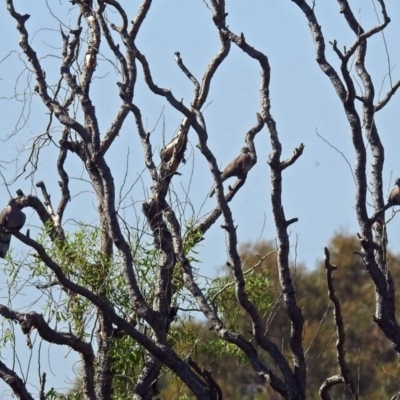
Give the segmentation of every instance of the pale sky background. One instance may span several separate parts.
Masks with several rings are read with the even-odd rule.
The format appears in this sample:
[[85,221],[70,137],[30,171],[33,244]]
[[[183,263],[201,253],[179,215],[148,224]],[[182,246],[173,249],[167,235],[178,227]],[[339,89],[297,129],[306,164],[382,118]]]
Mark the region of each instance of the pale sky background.
[[[300,222],[291,225],[293,245],[297,241],[297,247],[291,256],[312,269],[335,231],[342,229],[356,235],[357,227],[354,209],[354,183],[349,166],[341,155],[317,136],[317,132],[339,150],[353,165],[354,155],[347,122],[340,102],[327,78],[320,70],[315,60],[313,43],[305,17],[293,2],[286,0],[234,0],[226,2],[229,28],[237,34],[244,33],[247,42],[268,55],[272,70],[270,91],[272,108],[283,148],[283,157],[287,159],[301,142],[305,144],[304,153],[295,164],[284,172],[283,199],[287,219],[298,217]],[[168,88],[187,105],[191,102],[193,86],[174,62],[174,52],[179,51],[186,66],[200,80],[208,64],[219,48],[218,34],[211,20],[211,12],[202,0],[160,0],[154,2],[138,38],[138,47],[149,61],[154,80],[159,86]],[[4,1],[0,13],[0,34],[3,39],[0,48],[0,92],[1,144],[0,171],[8,181],[14,177],[16,165],[21,168],[27,156],[26,142],[45,131],[48,121],[47,109],[36,95],[28,98],[29,106],[24,109],[25,123],[19,118],[23,108],[22,95],[29,84],[32,89],[36,82],[24,72],[25,55],[21,56],[15,22],[9,15]],[[230,54],[214,78],[205,114],[209,135],[209,145],[216,155],[222,168],[240,153],[246,132],[254,125],[259,107],[260,70],[258,64],[233,45]],[[244,186],[230,204],[237,223],[239,242],[274,239],[275,231],[270,210],[269,167],[266,162],[271,148],[266,128],[256,136],[258,163],[251,171]],[[42,61],[48,77],[57,81],[61,59],[47,54],[58,55],[62,43],[57,18],[62,19],[65,33],[76,25],[76,12],[68,1],[51,1],[52,17],[44,0],[15,1],[16,11],[32,15],[27,24],[31,42]],[[129,166],[128,187],[136,181],[130,196],[137,203],[136,214],[128,208],[125,215],[133,225],[144,197],[144,187],[149,187],[149,175],[143,168],[143,153],[133,120],[130,116],[107,158],[114,173],[117,191],[122,182],[129,147]],[[216,200],[207,198],[213,182],[207,165],[196,146],[197,138],[191,130],[186,163],[179,171],[182,175],[174,177],[174,187],[181,193],[181,186],[188,190],[196,217],[204,215],[214,207]],[[165,135],[165,143],[170,141],[182,117],[161,98],[156,97],[146,88],[140,71],[135,100],[140,107],[158,155]],[[388,193],[395,178],[400,176],[399,154],[400,148],[400,98],[398,94],[377,117],[378,127],[386,152],[384,186]],[[116,83],[119,79],[109,62],[99,61],[93,95],[101,126],[105,133],[120,104]],[[317,0],[316,11],[325,36],[328,60],[337,67],[337,58],[328,42],[336,39],[340,50],[351,45],[355,38],[340,14],[337,1]],[[89,185],[79,180],[83,169],[72,154],[66,166],[71,179],[70,188],[73,198],[64,218],[93,223],[95,216],[95,202]],[[8,188],[13,196],[19,187],[26,193],[35,191],[34,182],[44,180],[56,206],[59,199],[58,177],[54,160],[59,154],[51,147],[43,151],[38,170],[32,180],[25,175]],[[208,276],[215,274],[227,259],[220,219],[206,235],[200,249],[201,273]],[[388,72],[389,66],[382,35],[378,34],[370,43],[367,61],[376,88],[376,98],[382,98],[389,86]],[[393,83],[400,77],[400,3],[396,0],[387,0],[387,10],[392,20],[385,32]],[[49,361],[54,375],[48,370],[48,387],[68,387],[66,377],[55,377],[57,368],[65,371],[75,360],[64,348],[54,354],[43,350],[41,367],[46,369]],[[378,23],[372,0],[350,1],[365,29]],[[400,220],[397,216],[388,226],[391,250],[400,252],[398,237]],[[22,300],[15,298],[9,306],[38,310],[27,295]],[[126,6],[129,18],[133,18],[140,3],[136,1],[121,1]],[[7,304],[6,295],[9,278],[1,273],[2,302]],[[29,228],[34,232],[39,223],[37,216],[27,211]],[[37,365],[33,357],[28,381],[37,375]],[[5,206],[9,196],[3,182],[0,200]],[[2,360],[10,366],[10,352],[1,349]],[[2,398],[9,396],[8,387],[0,382],[0,394],[6,390]],[[19,251],[27,250],[13,238],[13,246]],[[25,339],[18,336],[18,346],[26,348]],[[5,141],[14,131],[16,123],[20,129],[16,135]],[[27,349],[21,364],[26,365],[29,353]],[[58,130],[53,133],[54,141],[59,142]],[[109,18],[118,23],[114,13],[109,12]],[[19,96],[13,99],[15,86]],[[190,215],[191,207],[185,210]]]

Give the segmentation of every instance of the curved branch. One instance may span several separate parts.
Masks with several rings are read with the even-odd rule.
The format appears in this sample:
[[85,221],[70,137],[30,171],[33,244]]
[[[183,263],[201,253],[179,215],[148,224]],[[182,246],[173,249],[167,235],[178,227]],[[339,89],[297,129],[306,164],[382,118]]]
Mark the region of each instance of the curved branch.
[[[246,133],[245,140],[247,146],[254,155],[256,160],[256,154],[254,142],[255,136],[261,131],[264,126],[264,121],[261,116],[257,112],[257,121],[255,125]],[[219,204],[218,204],[212,212],[193,228],[196,231],[198,231],[204,234],[216,221],[222,214],[222,210]],[[244,183],[243,178],[239,178],[234,184],[234,185],[229,187],[229,191],[225,194],[225,199],[228,204],[233,198],[237,192]],[[220,177],[217,178],[220,179]]]
[[30,338],[30,334],[32,330],[36,329],[41,338],[49,343],[53,343],[59,345],[65,345],[78,352],[82,355],[85,379],[83,380],[85,395],[86,393],[88,399],[95,400],[94,389],[94,354],[92,346],[70,333],[59,332],[51,328],[44,319],[42,315],[32,311],[28,313],[22,313],[12,310],[5,306],[0,304],[0,314],[4,317],[13,321],[17,321],[20,325],[23,333],[27,336],[27,343],[28,347],[32,348],[32,344]]
[[[23,51],[27,57],[35,72],[35,74],[38,85],[35,89],[38,92],[44,103],[63,125],[67,126],[75,130],[81,137],[84,141],[88,142],[90,138],[85,128],[75,120],[69,117],[67,109],[59,104],[58,102],[50,97],[47,91],[48,86],[45,77],[45,72],[42,70],[41,65],[35,52],[30,45],[28,32],[25,27],[25,23],[28,19],[30,15],[22,15],[16,12],[12,0],[6,0],[7,8],[10,14],[17,22],[17,28],[20,33],[20,41],[19,43]],[[80,34],[75,32],[74,39]],[[67,68],[64,62],[62,69]]]
[[[141,344],[152,354],[162,361],[162,362],[177,374],[199,398],[210,399],[208,392],[203,382],[192,372],[187,364],[180,359],[180,358],[168,345],[153,341],[150,337],[140,332],[129,322],[117,315],[113,307],[105,300],[84,287],[73,282],[66,277],[62,271],[61,267],[50,258],[42,245],[19,232],[13,232],[10,230],[11,233],[25,244],[36,250],[42,260],[55,274],[59,282],[66,288],[86,298],[99,308],[105,313],[112,323],[116,325],[119,329],[124,331]],[[145,313],[144,309],[135,308],[139,312]]]
[[195,88],[194,94],[194,98],[197,99],[200,88],[200,85],[198,81],[194,76],[187,68],[184,64],[181,57],[179,52],[175,52],[175,60],[178,66],[189,79],[193,84]]
[[321,386],[319,393],[322,400],[331,400],[331,398],[328,392],[330,388],[338,384],[344,383],[344,380],[342,376],[336,375],[329,378],[327,378]]
[[34,399],[31,395],[27,390],[26,386],[22,379],[17,375],[17,373],[11,370],[0,360],[0,378],[11,387],[15,396],[22,400],[32,400]]
[[334,312],[335,324],[337,328],[337,340],[336,344],[337,352],[337,358],[343,380],[350,390],[351,393],[354,400],[358,399],[355,389],[351,372],[345,358],[346,351],[344,347],[345,343],[345,333],[343,320],[341,310],[341,306],[339,300],[335,294],[335,291],[333,283],[333,272],[338,268],[330,263],[330,254],[328,248],[325,247],[325,263],[327,284],[329,297],[334,306]]
[[316,59],[322,71],[327,75],[335,89],[338,95],[342,102],[345,102],[347,97],[347,93],[342,81],[337,73],[330,63],[327,60],[325,54],[325,41],[324,37],[322,33],[321,27],[316,18],[313,8],[309,6],[305,0],[292,0],[302,11],[306,17],[314,40],[315,51],[316,55]]
[[384,98],[375,105],[374,113],[375,112],[377,112],[384,108],[389,102],[400,86],[400,78],[387,93]]
[[[61,189],[61,199],[57,209],[57,213],[59,220],[60,225],[61,225],[64,213],[67,205],[70,200],[69,181],[69,177],[64,167],[68,152],[66,146],[60,146],[60,150],[59,155],[57,162],[57,169],[61,180],[58,182]],[[61,141],[62,142],[66,141],[68,138],[70,130],[68,128],[64,128]]]

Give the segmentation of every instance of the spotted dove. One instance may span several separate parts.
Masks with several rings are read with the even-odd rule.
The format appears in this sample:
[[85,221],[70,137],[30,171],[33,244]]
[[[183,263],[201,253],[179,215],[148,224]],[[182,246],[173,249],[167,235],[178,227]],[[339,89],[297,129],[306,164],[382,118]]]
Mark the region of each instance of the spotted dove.
[[[22,212],[18,204],[15,199],[10,199],[6,208],[3,209],[0,214],[0,226],[5,229],[13,229],[20,230],[24,224],[26,219],[26,215]],[[8,251],[10,245],[11,235],[10,233],[4,233],[0,232],[0,257],[4,259]]]
[[[255,163],[255,158],[254,156],[247,146],[246,146],[241,149],[241,154],[228,164],[221,174],[222,183],[229,178],[235,176],[239,178],[244,178]],[[211,198],[215,192],[215,188],[209,193]]]
[[395,182],[395,185],[391,192],[389,196],[388,204],[393,205],[400,205],[400,178],[397,178]]

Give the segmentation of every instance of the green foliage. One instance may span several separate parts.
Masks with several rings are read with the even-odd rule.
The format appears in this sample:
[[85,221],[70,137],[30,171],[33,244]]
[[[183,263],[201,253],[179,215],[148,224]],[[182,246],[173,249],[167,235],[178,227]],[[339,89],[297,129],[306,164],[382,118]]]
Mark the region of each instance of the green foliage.
[[48,390],[45,396],[46,400],[55,400],[60,399],[60,398],[56,390],[53,387]]
[[198,344],[198,352],[204,356],[208,356],[211,363],[214,363],[218,361],[218,359],[222,359],[226,357],[231,357],[235,359],[237,365],[242,364],[249,365],[249,362],[242,351],[235,345],[219,337],[215,337],[207,343]]
[[[181,321],[181,324],[173,326],[170,332],[174,339],[174,348],[182,358],[190,357],[196,361],[198,365],[212,371],[213,376],[222,388],[227,399],[257,399],[257,392],[253,393],[253,397],[248,397],[248,393],[254,389],[246,384],[260,380],[252,371],[247,359],[239,348],[216,335],[214,331],[210,330],[201,323]],[[273,297],[274,287],[271,282],[269,269],[264,268],[276,262],[275,256],[264,259],[264,264],[260,263],[260,257],[270,253],[273,249],[271,243],[263,243],[257,250],[250,255],[246,246],[242,247],[243,252],[242,263],[244,271],[245,291],[248,298],[260,310],[261,316],[269,313]],[[236,294],[236,287],[232,275],[228,269],[227,276],[213,279],[206,287],[207,298],[212,301],[225,325],[229,329],[235,330],[248,338],[251,327],[248,317],[239,304]],[[161,390],[160,399],[194,398],[181,396],[190,396],[190,391],[178,380],[173,375],[166,373],[160,383]],[[241,390],[237,388],[241,383]],[[240,376],[237,382],[235,379]]]
[[[334,274],[335,291],[341,303],[346,335],[346,358],[363,399],[386,398],[396,393],[400,371],[395,354],[379,329],[372,320],[375,305],[374,287],[360,259],[355,253],[359,248],[359,240],[344,234],[336,234],[329,245],[331,261],[339,267]],[[233,400],[262,398],[267,390],[269,396],[275,396],[252,370],[240,349],[219,337],[204,324],[193,320],[190,312],[184,317],[178,314],[168,333],[168,341],[183,359],[192,358],[199,366],[210,370],[227,397]],[[100,230],[96,227],[82,226],[75,233],[68,235],[62,245],[49,242],[44,231],[40,238],[50,255],[73,281],[94,291],[112,303],[120,315],[130,319],[144,334],[148,329],[132,312],[120,258],[117,253],[109,260],[99,250]],[[319,387],[326,378],[338,373],[336,358],[336,329],[333,318],[333,309],[328,299],[325,270],[322,261],[316,270],[306,270],[299,265],[292,271],[297,288],[297,299],[305,317],[304,340],[308,372],[307,398],[313,400],[318,398]],[[269,321],[268,335],[280,348],[290,360],[289,336],[290,323],[281,303],[274,304],[280,293],[276,264],[276,254],[271,243],[247,244],[240,247],[246,296],[259,311],[264,321]],[[86,340],[92,341],[95,333],[96,308],[84,298],[66,293],[61,287],[52,285],[57,278],[38,257],[29,266],[29,278],[48,295],[43,303],[44,315],[58,328],[65,327]],[[252,328],[250,319],[239,303],[236,284],[231,271],[227,269],[227,275],[203,283],[206,293],[226,327],[252,340]],[[114,390],[113,398],[122,400],[132,395],[138,375],[142,371],[145,350],[123,332],[115,335],[110,351],[113,360]],[[154,281],[157,277],[158,253],[141,238],[133,238],[131,245],[133,250],[135,271],[138,277],[138,282],[148,303],[154,298]],[[164,366],[158,384],[162,399],[192,399],[189,389]],[[187,301],[182,274],[182,266],[177,262],[172,279],[173,305],[181,308],[196,309],[196,304]],[[19,275],[26,267],[24,260],[8,259],[7,268],[9,279],[9,290],[19,291]],[[197,247],[202,235],[194,230],[190,231],[186,236],[185,253],[194,266],[197,261]],[[70,394],[61,395],[52,387],[45,396],[49,399],[82,399],[79,383]],[[4,322],[0,342],[1,349],[15,341],[12,323]],[[396,284],[400,285],[400,257],[388,252],[388,262]],[[350,398],[342,385],[331,390],[332,398]],[[260,351],[260,355],[268,365],[273,365],[265,352]],[[263,388],[263,393],[258,391],[259,386]],[[397,305],[400,298],[397,293]]]
[[143,364],[143,349],[134,341],[129,336],[125,335],[112,343],[111,354],[113,360],[112,371],[114,375],[114,382],[113,386],[114,390],[113,397],[115,399],[126,399],[128,394],[133,392],[138,374],[141,372],[141,368]]
[[[372,282],[359,256],[353,252],[360,250],[357,238],[338,232],[333,238],[329,246],[331,262],[339,267],[334,273],[334,282],[336,294],[340,301],[345,328],[346,340],[345,346],[346,354],[346,359],[352,373],[355,385],[359,390],[360,398],[366,399],[389,398],[398,390],[398,378],[400,371],[397,358],[387,339],[373,321],[372,317],[375,306],[375,290]],[[304,340],[305,348],[309,347],[307,357],[309,372],[308,377],[308,399],[318,399],[318,389],[324,380],[338,372],[338,367],[336,361],[336,330],[333,317],[333,308],[328,302],[325,267],[322,262],[317,269],[306,274],[301,281],[298,294],[306,317]],[[400,285],[400,277],[397,273],[400,257],[388,252],[388,259],[396,286]],[[333,398],[351,398],[342,385],[332,389],[330,393]],[[397,293],[396,303],[400,305],[400,298]]]
[[4,327],[5,322],[6,323],[8,324],[12,324],[12,322],[8,320],[4,321],[3,320],[2,326],[3,324],[2,330],[2,334],[0,340],[0,349],[7,345],[9,343],[13,343],[15,339],[15,336],[11,325],[11,329],[7,327]]
[[[121,261],[119,254],[114,254],[112,259],[107,258],[99,247],[101,230],[97,226],[81,225],[75,232],[67,234],[63,242],[51,242],[44,228],[37,239],[46,249],[48,254],[71,280],[101,296],[112,304],[120,315],[132,321],[143,332],[148,329],[133,315]],[[29,280],[44,293],[42,307],[45,318],[58,329],[66,329],[85,340],[92,342],[96,331],[97,310],[87,299],[63,289],[57,282],[56,276],[39,257],[33,257],[29,266],[10,258],[6,266],[11,281],[9,286],[16,285],[21,279],[20,274],[23,268],[28,267]],[[124,399],[131,395],[138,375],[142,369],[144,357],[144,350],[128,336],[122,333],[113,338],[110,352],[113,359],[112,370],[114,374],[113,390],[115,399]],[[158,261],[158,255],[152,244],[147,245],[141,238],[133,237],[131,245],[133,250],[135,271],[140,288],[147,302],[153,301]],[[79,399],[83,397],[77,380],[77,387],[66,395],[62,395],[53,388],[48,391],[45,398]],[[0,343],[1,347],[14,340],[12,329],[3,329]],[[175,289],[176,303],[181,302],[182,284]]]
[[203,240],[203,234],[200,230],[195,228],[196,220],[190,219],[185,226],[187,232],[184,238],[183,248],[185,256],[187,256],[191,263],[196,263],[201,262],[194,256],[198,254],[196,250],[196,246]]
[[[99,228],[82,224],[74,233],[68,234],[62,243],[54,243],[49,240],[44,229],[38,240],[44,245],[50,257],[61,266],[64,273],[75,282],[100,295],[112,303],[119,314],[137,325],[138,329],[145,333],[149,329],[133,314],[123,271],[123,263],[118,253],[109,259],[100,251],[99,244],[101,240]],[[58,296],[52,295],[47,297],[44,307],[47,318],[54,321],[55,325],[66,325],[73,333],[86,340],[92,341],[95,332],[96,308],[86,299],[74,294],[70,295],[57,286],[55,290],[51,283],[56,281],[56,276],[39,258],[35,258],[34,263],[30,265],[30,277],[37,280],[37,286],[58,291]],[[113,338],[110,353],[113,360],[112,371],[114,375],[113,390],[113,398],[122,400],[132,395],[137,378],[142,369],[145,356],[145,351],[140,345],[122,332]],[[154,281],[157,277],[158,267],[158,253],[152,244],[146,244],[142,237],[132,236],[131,244],[137,281],[147,302],[152,302],[154,295]],[[196,343],[200,340],[198,332],[190,329],[177,329],[176,325],[172,325],[168,338],[182,353],[189,355],[196,351]],[[195,305],[186,301],[185,290],[183,286],[182,268],[178,263],[175,267],[172,281],[173,291],[173,304],[180,305],[187,302],[190,309]],[[196,263],[196,245],[202,236],[192,230],[185,243],[185,253],[192,263]],[[48,398],[71,399],[82,399],[79,380],[76,386],[68,395],[62,395],[51,389],[48,394]],[[13,265],[14,276],[18,277],[18,269]],[[169,372],[164,369],[164,376]],[[4,335],[3,340],[8,338]]]
[[[212,285],[208,288],[207,295],[212,301],[214,305],[218,310],[226,324],[227,328],[237,330],[241,322],[241,318],[244,314],[236,295],[236,286],[232,276],[227,278],[215,278]],[[268,271],[262,270],[248,269],[244,274],[246,285],[246,293],[248,300],[250,300],[263,316],[268,311],[271,304],[272,297],[270,292],[271,288],[269,285],[269,276]]]
[[[360,398],[366,399],[391,398],[398,390],[398,378],[400,371],[395,353],[387,340],[373,321],[375,296],[373,284],[360,259],[354,252],[359,250],[360,245],[357,238],[338,232],[328,245],[331,255],[331,262],[339,266],[333,275],[336,293],[341,303],[346,336],[346,359],[352,373],[355,385],[359,390]],[[307,399],[314,400],[319,399],[318,391],[325,379],[340,372],[336,361],[336,329],[333,316],[333,308],[328,297],[324,264],[321,260],[316,270],[307,270],[301,265],[292,270],[297,289],[297,299],[305,317],[303,346],[306,351],[307,369]],[[181,354],[190,354],[200,366],[212,371],[212,375],[223,390],[225,397],[234,400],[266,398],[279,399],[278,395],[259,378],[246,363],[239,349],[219,338],[202,323],[194,323],[174,326],[175,336],[186,339],[186,347],[174,344]],[[273,249],[272,243],[264,242],[257,245],[246,244],[241,247],[241,255],[246,281],[246,292],[268,323],[268,335],[290,360],[291,355],[289,346],[290,324],[281,301],[271,309],[271,305],[281,295],[276,265],[276,253],[272,253]],[[208,298],[212,299],[227,327],[248,335],[252,328],[249,320],[239,307],[232,278],[229,270],[226,278],[216,278],[208,289]],[[162,380],[163,388],[160,399],[177,399],[185,393],[191,395],[183,385],[170,376]],[[400,256],[388,252],[388,262],[396,286],[400,284]],[[341,384],[330,390],[332,399],[350,399],[347,389]],[[258,352],[279,377],[279,371],[264,352]],[[179,335],[179,329],[186,332],[190,329],[190,335]],[[271,253],[269,257],[263,259],[260,265],[256,266],[263,256]],[[396,293],[396,302],[400,306],[400,294]]]

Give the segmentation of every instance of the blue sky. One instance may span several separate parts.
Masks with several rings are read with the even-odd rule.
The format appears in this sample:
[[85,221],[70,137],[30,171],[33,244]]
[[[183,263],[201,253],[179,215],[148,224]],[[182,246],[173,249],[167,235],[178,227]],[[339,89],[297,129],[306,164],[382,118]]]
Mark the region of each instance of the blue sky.
[[[292,255],[311,269],[336,230],[343,229],[354,235],[357,231],[354,206],[355,186],[349,166],[344,158],[316,134],[321,135],[353,164],[354,158],[348,127],[342,107],[329,81],[319,69],[315,60],[313,43],[305,18],[295,4],[288,0],[226,1],[229,28],[237,34],[243,32],[248,43],[267,54],[271,65],[271,104],[283,147],[283,156],[288,158],[300,143],[305,143],[304,155],[284,173],[283,199],[287,219],[298,217],[300,221],[291,226],[293,244],[298,243]],[[138,37],[138,46],[148,59],[156,83],[170,90],[188,106],[192,96],[193,86],[176,65],[173,54],[178,50],[186,66],[199,80],[219,47],[218,34],[211,20],[211,13],[203,0],[161,0],[154,3]],[[216,155],[222,168],[240,153],[245,133],[254,125],[259,105],[260,67],[234,45],[229,56],[215,76],[205,114],[209,135],[209,145]],[[270,207],[269,168],[266,162],[271,148],[267,132],[264,128],[256,137],[258,163],[251,171],[245,185],[231,203],[240,242],[274,238],[275,234]],[[25,57],[21,56],[15,24],[3,5],[0,14],[0,32],[3,39],[0,50],[0,99],[1,139],[9,138],[18,122],[23,104],[21,93],[34,84],[24,72]],[[18,12],[32,15],[27,24],[31,34],[31,42],[42,59],[48,77],[54,80],[58,78],[60,59],[56,56],[61,44],[58,17],[66,26],[75,27],[76,12],[67,1],[52,2],[52,17],[44,0],[14,2]],[[122,185],[126,163],[129,159],[129,182],[122,191],[134,183],[130,198],[137,203],[136,210],[126,209],[125,215],[133,225],[150,182],[148,174],[143,168],[143,153],[133,120],[129,118],[108,157],[109,165],[114,169],[117,188]],[[181,194],[187,190],[194,208],[187,207],[185,212],[199,218],[212,209],[217,200],[207,198],[213,182],[207,164],[195,146],[198,140],[191,131],[186,164],[178,170],[182,175],[174,178],[174,188]],[[30,105],[24,112],[27,121],[16,134],[1,144],[0,170],[8,182],[14,175],[16,166],[21,167],[29,154],[25,143],[44,131],[49,119],[45,108],[36,95],[28,97]],[[164,141],[168,142],[177,130],[181,118],[163,99],[154,97],[146,87],[140,71],[135,99],[142,110],[157,153]],[[395,178],[400,176],[399,153],[400,147],[400,102],[398,94],[377,117],[378,127],[386,152],[384,189],[389,192]],[[99,61],[93,95],[101,126],[106,131],[119,106],[116,82],[119,78],[109,61]],[[76,158],[70,157],[66,167],[70,175],[73,200],[67,209],[65,221],[73,219],[88,222],[95,221],[95,199],[90,185],[81,179],[84,173]],[[328,42],[336,39],[340,48],[349,47],[355,38],[339,13],[337,1],[316,1],[317,15],[325,35],[328,61],[338,67],[338,61]],[[34,178],[24,175],[8,188],[13,195],[19,187],[26,193],[35,191],[34,183],[43,179],[55,202],[59,199],[55,161],[57,153],[51,147],[44,149]],[[201,244],[201,273],[211,277],[227,259],[224,243],[224,233],[218,221]],[[388,71],[389,65],[382,35],[378,34],[370,43],[367,64],[376,85],[376,97],[382,97],[389,87]],[[393,23],[384,31],[393,82],[400,78],[400,3],[395,0],[385,2]],[[351,1],[359,19],[366,29],[378,23],[372,0]],[[388,226],[390,247],[400,253],[400,243],[396,239],[400,226],[399,218],[395,218]],[[125,1],[130,20],[135,14],[140,2]],[[34,233],[39,221],[35,215],[28,212],[29,226]],[[8,199],[7,190],[3,183],[0,200],[5,205]],[[14,240],[13,245],[20,251],[26,250]],[[18,95],[17,101],[13,96],[16,79]],[[110,12],[108,16],[118,24],[115,14]],[[55,130],[52,135],[58,142],[59,131]],[[20,303],[26,305],[31,302],[26,298]],[[5,275],[1,286],[7,283]]]

